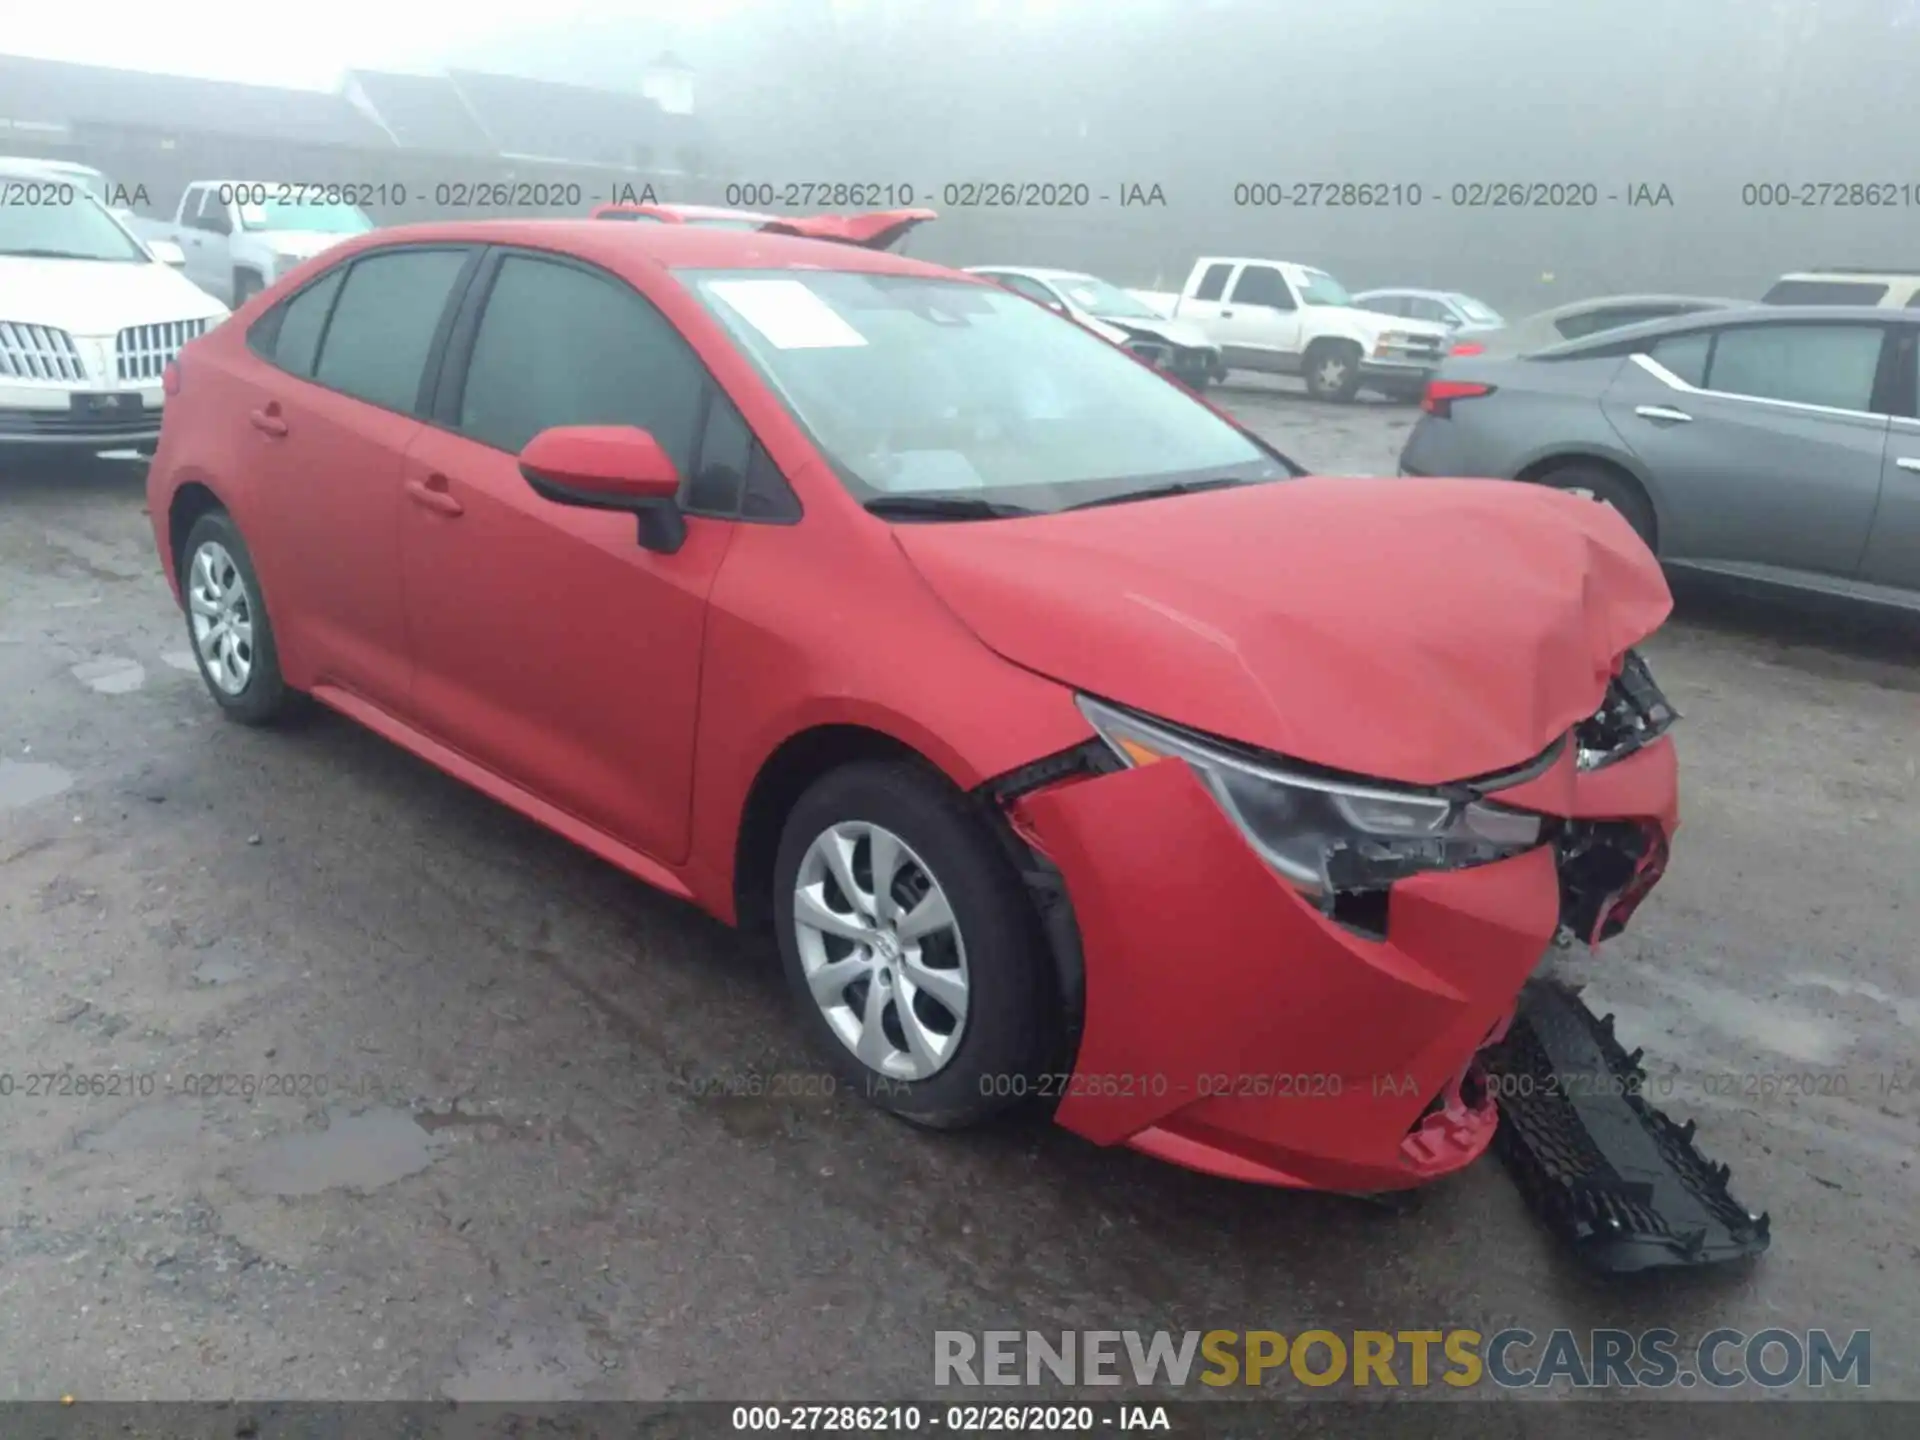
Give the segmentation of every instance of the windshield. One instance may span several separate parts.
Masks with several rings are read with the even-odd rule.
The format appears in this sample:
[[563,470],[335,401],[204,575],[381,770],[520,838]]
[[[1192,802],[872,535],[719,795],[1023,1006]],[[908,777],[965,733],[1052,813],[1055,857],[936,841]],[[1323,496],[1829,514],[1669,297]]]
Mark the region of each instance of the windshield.
[[270,201],[262,204],[246,203],[239,207],[242,228],[248,232],[285,231],[351,235],[371,231],[374,227],[370,219],[357,207],[339,203],[311,203]]
[[1330,275],[1322,271],[1307,269],[1301,271],[1304,282],[1301,288],[1301,298],[1305,304],[1317,306],[1355,307],[1355,301],[1342,285]]
[[1087,313],[1101,318],[1161,320],[1165,318],[1117,286],[1091,276],[1056,277],[1050,282],[1054,288],[1064,294],[1072,305]]
[[1119,349],[1020,297],[994,288],[939,279],[849,271],[681,271],[681,278],[727,329],[863,503],[885,496],[957,496],[1042,513],[1189,480],[1261,481],[1293,473],[1284,461]]
[[138,263],[152,263],[147,254],[83,186],[63,177],[10,175],[3,178],[38,198],[24,203],[0,205],[0,256],[10,256]]
[[1472,322],[1480,324],[1499,324],[1504,323],[1501,316],[1489,306],[1469,296],[1455,294],[1451,298],[1456,308]]

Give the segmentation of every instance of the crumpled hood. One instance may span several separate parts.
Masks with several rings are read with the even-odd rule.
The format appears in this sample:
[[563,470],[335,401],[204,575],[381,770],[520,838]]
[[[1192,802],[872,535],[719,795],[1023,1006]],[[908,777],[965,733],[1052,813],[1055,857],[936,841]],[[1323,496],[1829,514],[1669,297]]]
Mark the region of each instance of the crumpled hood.
[[1657,561],[1610,507],[1535,486],[1481,481],[1309,478],[1019,520],[896,525],[896,541],[939,596],[986,644],[1008,660],[1077,688],[1187,726],[1323,766],[1410,784],[1441,784],[1524,764],[1598,707],[1618,656],[1662,624],[1673,602]]
[[1160,339],[1182,348],[1219,349],[1196,324],[1177,320],[1127,316],[1123,317],[1095,317],[1102,324],[1120,331],[1124,336],[1129,335]]

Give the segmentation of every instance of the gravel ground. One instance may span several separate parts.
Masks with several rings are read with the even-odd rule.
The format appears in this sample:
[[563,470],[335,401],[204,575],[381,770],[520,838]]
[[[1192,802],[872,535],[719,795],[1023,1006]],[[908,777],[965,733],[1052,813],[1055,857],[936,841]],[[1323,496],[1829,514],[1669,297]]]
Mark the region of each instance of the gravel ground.
[[[815,1398],[929,1395],[935,1329],[1445,1327],[1873,1328],[1875,1396],[1919,1398],[1915,1144],[1920,892],[1920,637],[1913,626],[1693,595],[1648,653],[1683,713],[1684,827],[1669,876],[1625,936],[1579,966],[1713,1156],[1732,1163],[1737,1195],[1774,1215],[1774,1249],[1754,1267],[1621,1286],[1583,1276],[1537,1228],[1491,1160],[1397,1207],[1236,1186],[1090,1146],[1042,1124],[930,1137],[799,1080],[778,1097],[711,1098],[702,1083],[744,1074],[812,1077],[768,947],[737,938],[335,717],[268,734],[221,722],[203,692],[151,552],[138,465],[105,461],[0,483],[0,1076],[0,1398]],[[1322,408],[1276,384],[1223,398],[1310,467],[1343,473],[1390,470],[1414,411],[1382,404]],[[193,1074],[294,1077],[291,1094],[185,1096]],[[52,1072],[85,1093],[27,1096],[28,1076]]]

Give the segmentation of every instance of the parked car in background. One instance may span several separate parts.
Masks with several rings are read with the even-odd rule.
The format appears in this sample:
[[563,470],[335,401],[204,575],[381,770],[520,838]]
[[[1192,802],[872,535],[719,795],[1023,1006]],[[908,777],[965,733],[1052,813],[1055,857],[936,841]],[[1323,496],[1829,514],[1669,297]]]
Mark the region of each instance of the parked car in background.
[[[176,269],[156,259],[89,191],[75,187],[60,203],[0,204],[0,453],[108,450],[151,446],[159,434],[164,397],[162,372],[185,342],[202,334],[227,314],[227,308],[186,281]],[[0,188],[33,183],[42,171],[0,163]]]
[[172,223],[136,220],[133,230],[144,238],[171,240],[185,255],[184,274],[198,286],[237,309],[266,285],[339,242],[374,229],[373,221],[357,206],[324,199],[316,187],[267,182],[193,181],[183,192]]
[[1406,476],[1496,476],[1569,491],[1613,505],[1669,567],[1920,610],[1920,311],[1849,307],[1748,308],[1699,312],[1577,340],[1525,356],[1451,358],[1431,385],[1399,463]]
[[900,246],[909,233],[923,223],[938,218],[935,210],[907,209],[838,215],[786,216],[699,205],[623,202],[596,206],[590,218],[629,222],[691,225],[717,229],[755,231],[831,240],[886,251]]
[[1497,331],[1458,338],[1448,352],[1456,356],[1528,354],[1575,339],[1669,317],[1719,309],[1749,307],[1756,302],[1724,298],[1651,294],[1596,297],[1574,302],[1532,314]]
[[1374,289],[1355,294],[1354,301],[1360,307],[1381,314],[1442,324],[1452,331],[1457,340],[1504,328],[1507,322],[1493,307],[1463,293],[1424,289]]
[[968,270],[1072,319],[1196,389],[1226,377],[1222,350],[1196,325],[1161,315],[1129,292],[1086,273],[1037,267],[977,266]]
[[1869,305],[1885,308],[1920,308],[1920,271],[1911,270],[1836,267],[1788,273],[1780,278],[1762,297],[1762,303],[1778,305]]
[[1195,263],[1181,293],[1130,292],[1158,313],[1191,323],[1221,348],[1227,369],[1300,376],[1315,399],[1351,402],[1363,387],[1403,399],[1414,399],[1442,356],[1451,334],[1438,323],[1396,319],[1362,309],[1328,272],[1292,262],[1230,257],[1203,257]]
[[[1671,608],[1658,567],[1615,515],[1524,487],[1312,478],[1245,428],[1092,334],[978,278],[859,247],[678,225],[636,234],[586,219],[430,224],[355,238],[181,353],[147,494],[157,551],[213,704],[255,725],[312,696],[644,880],[729,922],[772,928],[799,1018],[845,1088],[917,1124],[953,1129],[1049,1095],[1057,1121],[1082,1136],[1246,1182],[1367,1192],[1419,1186],[1471,1163],[1492,1141],[1499,1109],[1478,1062],[1562,926],[1592,941],[1617,931],[1664,870],[1678,805],[1675,749],[1611,677],[1645,674],[1631,650]],[[1233,1076],[1330,1076],[1306,1104],[1292,1085],[1248,1089]]]
[[133,210],[125,203],[126,191],[97,168],[72,161],[34,157],[0,157],[0,172],[17,175],[35,170],[64,179],[85,190],[124,222],[133,219]]

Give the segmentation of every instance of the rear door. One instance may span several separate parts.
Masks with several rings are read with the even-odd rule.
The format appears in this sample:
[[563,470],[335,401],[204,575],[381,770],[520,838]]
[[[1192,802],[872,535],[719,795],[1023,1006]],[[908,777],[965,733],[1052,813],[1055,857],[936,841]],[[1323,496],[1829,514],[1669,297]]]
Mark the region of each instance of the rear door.
[[[676,864],[687,852],[699,669],[709,592],[732,537],[750,441],[747,428],[690,346],[651,302],[614,274],[564,257],[505,249],[493,251],[455,330],[428,427],[405,458],[407,502],[401,508],[408,617],[416,661],[413,708],[424,728],[501,776],[654,859]],[[519,470],[519,449],[544,428],[576,424],[632,424],[650,432],[685,476],[686,542],[672,555],[641,548],[633,515],[562,506],[537,496]]]
[[1893,397],[1881,493],[1860,575],[1864,581],[1920,591],[1920,324],[1908,323],[1894,327],[1895,341],[1890,385]]
[[1237,268],[1234,263],[1223,261],[1209,264],[1190,293],[1183,293],[1174,309],[1178,318],[1198,324],[1215,342],[1221,339],[1220,319],[1228,286]]
[[473,247],[421,246],[372,251],[325,272],[278,305],[249,331],[248,344],[267,363],[249,372],[244,415],[235,419],[249,427],[246,463],[257,519],[249,534],[285,645],[299,654],[314,683],[338,686],[392,712],[405,713],[412,671],[402,596],[399,532],[403,456],[421,428],[423,376],[450,319],[453,302],[478,251]]
[[1768,566],[1851,579],[1860,567],[1880,490],[1889,420],[1876,410],[1888,327],[1870,322],[1783,323],[1729,326],[1666,337],[1624,364],[1602,401],[1606,416],[1652,477],[1661,507],[1660,552],[1669,559]]
[[228,298],[231,278],[227,241],[231,227],[226,205],[219,199],[216,186],[202,184],[189,187],[180,211],[179,239],[186,257],[184,272],[190,280],[223,300]]
[[1297,300],[1283,272],[1275,265],[1250,263],[1243,265],[1233,280],[1226,305],[1221,308],[1217,338],[1227,351],[1227,362],[1265,371],[1297,369],[1301,347],[1302,324]]

